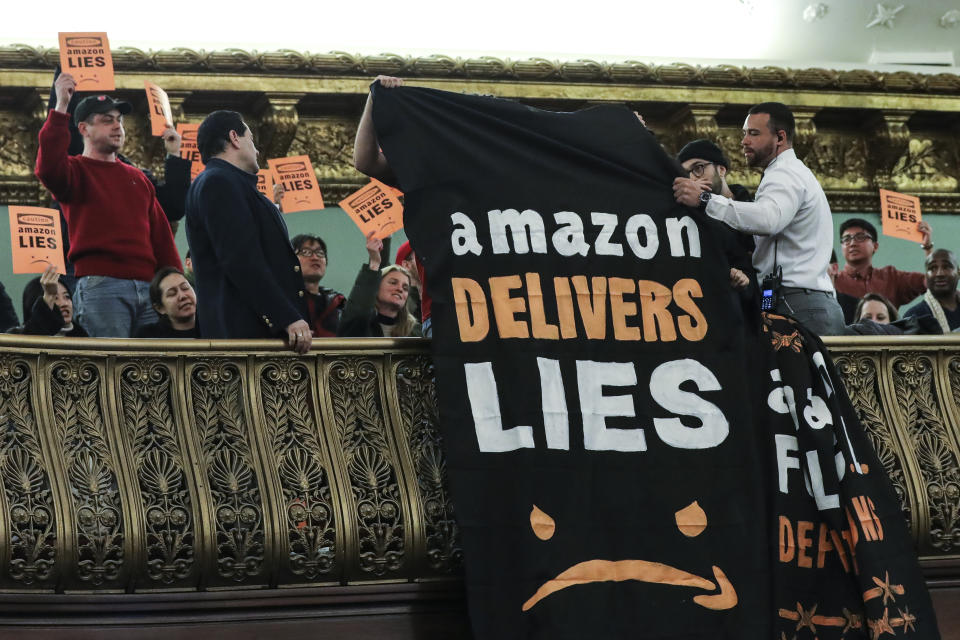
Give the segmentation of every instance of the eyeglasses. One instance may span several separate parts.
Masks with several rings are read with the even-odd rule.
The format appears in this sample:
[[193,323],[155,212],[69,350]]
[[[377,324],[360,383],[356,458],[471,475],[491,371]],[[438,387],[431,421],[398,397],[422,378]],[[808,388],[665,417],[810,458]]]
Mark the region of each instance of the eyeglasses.
[[863,232],[858,232],[858,233],[851,235],[850,234],[841,236],[840,240],[841,244],[845,245],[854,242],[860,243],[869,240],[874,240],[870,234]]
[[327,256],[322,249],[317,249],[313,250],[309,249],[301,249],[296,252],[298,256],[307,257],[316,257],[325,260]]
[[698,163],[692,166],[689,171],[693,176],[698,178],[703,176],[706,168],[707,167],[716,163],[710,162],[704,162],[702,163]]

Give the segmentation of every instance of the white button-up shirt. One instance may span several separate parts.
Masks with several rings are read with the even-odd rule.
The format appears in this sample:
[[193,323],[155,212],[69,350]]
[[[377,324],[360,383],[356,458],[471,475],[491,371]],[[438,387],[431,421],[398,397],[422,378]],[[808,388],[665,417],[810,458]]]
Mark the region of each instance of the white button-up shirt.
[[712,196],[706,207],[706,214],[740,231],[754,234],[756,243],[753,262],[761,277],[773,270],[776,261],[782,268],[784,286],[813,289],[833,292],[834,288],[827,272],[833,244],[833,230],[832,217],[827,199],[815,176],[797,157],[792,148],[782,152],[767,166],[753,202],[741,202],[717,195]]

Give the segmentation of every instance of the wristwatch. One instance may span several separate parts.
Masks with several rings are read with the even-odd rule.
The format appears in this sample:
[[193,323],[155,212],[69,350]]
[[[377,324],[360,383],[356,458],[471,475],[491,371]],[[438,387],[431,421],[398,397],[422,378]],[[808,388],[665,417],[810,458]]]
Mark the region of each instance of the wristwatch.
[[699,206],[704,209],[707,205],[711,198],[712,193],[708,191],[702,191],[699,196]]

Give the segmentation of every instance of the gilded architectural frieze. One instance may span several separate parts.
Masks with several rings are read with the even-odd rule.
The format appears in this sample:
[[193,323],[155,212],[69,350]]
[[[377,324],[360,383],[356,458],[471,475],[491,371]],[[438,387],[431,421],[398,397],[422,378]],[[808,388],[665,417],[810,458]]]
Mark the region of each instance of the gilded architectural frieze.
[[[526,59],[414,57],[389,54],[362,56],[342,52],[314,53],[285,50],[268,52],[238,50],[208,51],[180,48],[160,51],[120,48],[113,51],[117,77],[117,95],[143,107],[143,78],[154,80],[167,90],[177,119],[197,122],[215,107],[240,110],[256,134],[264,158],[309,154],[328,202],[336,202],[366,181],[352,166],[352,143],[369,82],[379,73],[407,77],[411,84],[454,91],[495,95],[549,108],[576,109],[592,104],[623,103],[643,113],[670,153],[691,139],[705,137],[719,142],[731,161],[731,180],[755,190],[761,174],[745,166],[740,147],[742,117],[750,104],[767,100],[782,100],[793,108],[797,118],[795,149],[823,183],[834,212],[878,211],[877,188],[888,188],[919,195],[925,213],[960,212],[960,148],[956,139],[960,124],[960,76],[952,74],[736,66]],[[49,197],[33,176],[37,133],[46,113],[46,91],[59,55],[55,49],[0,45],[0,154],[0,202],[11,204],[44,204]],[[128,138],[123,153],[162,179],[163,143],[151,135],[143,108],[127,117]]]
[[316,175],[321,182],[342,181],[354,181],[358,184],[366,180],[353,167],[353,147],[357,124],[354,119],[337,119],[301,121],[289,146],[287,155],[310,155]]
[[[644,63],[640,61],[602,62],[589,60],[561,61],[538,58],[516,60],[491,57],[464,58],[439,55],[416,57],[392,54],[360,55],[344,52],[314,53],[285,50],[264,52],[233,49],[210,51],[179,48],[152,52],[124,46],[111,52],[117,70],[198,71],[365,75],[388,74],[410,76],[480,78],[506,80],[548,80],[552,81],[768,87],[773,88],[836,89],[851,91],[884,91],[902,93],[950,93],[960,90],[960,77],[948,73],[928,74],[863,70],[797,69],[773,66],[754,68],[727,64],[705,65]],[[0,47],[0,67],[23,68],[52,68],[58,60],[57,49],[14,44]]]

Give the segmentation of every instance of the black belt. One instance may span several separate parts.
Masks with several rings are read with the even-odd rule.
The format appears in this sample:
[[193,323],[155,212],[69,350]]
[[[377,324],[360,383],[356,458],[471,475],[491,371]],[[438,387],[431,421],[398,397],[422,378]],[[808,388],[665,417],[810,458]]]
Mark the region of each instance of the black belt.
[[799,293],[801,292],[807,294],[821,294],[831,298],[835,297],[833,292],[826,291],[807,288],[803,288],[784,286],[780,287],[780,291],[786,294],[791,293]]

